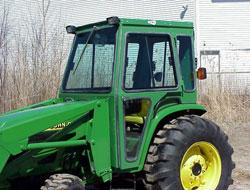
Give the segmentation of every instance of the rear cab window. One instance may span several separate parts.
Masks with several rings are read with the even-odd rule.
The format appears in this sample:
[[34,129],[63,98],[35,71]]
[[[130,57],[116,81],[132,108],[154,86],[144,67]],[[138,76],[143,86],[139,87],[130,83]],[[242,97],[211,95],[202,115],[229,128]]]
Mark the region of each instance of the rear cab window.
[[184,85],[184,87],[186,91],[190,91],[194,90],[195,86],[194,66],[194,61],[192,45],[192,38],[189,36],[177,36],[177,42],[178,54],[181,71],[182,78]]

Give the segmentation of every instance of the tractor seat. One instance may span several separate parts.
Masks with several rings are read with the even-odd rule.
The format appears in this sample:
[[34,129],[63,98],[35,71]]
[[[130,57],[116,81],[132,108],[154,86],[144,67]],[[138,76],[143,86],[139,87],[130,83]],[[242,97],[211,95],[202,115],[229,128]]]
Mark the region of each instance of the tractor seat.
[[141,126],[145,124],[145,122],[148,112],[150,105],[151,102],[149,100],[145,99],[146,100],[141,100],[140,105],[140,110],[136,113],[126,115],[125,118],[126,123],[136,124]]
[[127,115],[129,116],[125,116],[125,121],[128,123],[136,124],[141,125],[143,125],[145,120],[145,118],[141,116],[135,115]]

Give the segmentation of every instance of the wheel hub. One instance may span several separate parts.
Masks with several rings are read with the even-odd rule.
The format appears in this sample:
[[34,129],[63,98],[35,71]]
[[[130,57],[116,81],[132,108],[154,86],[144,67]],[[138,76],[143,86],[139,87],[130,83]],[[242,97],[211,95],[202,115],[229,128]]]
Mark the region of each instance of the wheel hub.
[[192,171],[193,175],[198,176],[200,175],[202,170],[202,166],[198,163],[195,163],[193,167],[192,166]]

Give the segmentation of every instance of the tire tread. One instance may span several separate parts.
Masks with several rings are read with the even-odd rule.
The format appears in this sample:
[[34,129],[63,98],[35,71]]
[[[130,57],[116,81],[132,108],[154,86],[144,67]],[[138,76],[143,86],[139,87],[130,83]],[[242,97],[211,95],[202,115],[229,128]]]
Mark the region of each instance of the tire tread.
[[[45,185],[40,188],[42,190],[65,190],[72,189],[70,188],[75,185],[78,186],[74,189],[81,190],[79,189],[83,190],[85,189],[83,185],[82,186],[82,181],[79,177],[69,174],[55,174],[48,177],[50,178],[45,180]],[[80,187],[81,185],[82,187],[82,188]]]
[[227,155],[230,159],[229,166],[227,171],[228,175],[227,179],[223,182],[221,188],[215,190],[226,190],[233,182],[232,177],[232,171],[235,167],[235,165],[231,158],[233,153],[233,148],[229,145],[228,140],[228,136],[213,122],[195,115],[188,115],[176,118],[170,125],[164,125],[156,134],[149,148],[148,154],[145,162],[144,169],[145,176],[144,179],[144,183],[147,190],[152,190],[150,189],[159,190],[170,190],[183,189],[181,186],[180,179],[176,180],[173,176],[179,176],[179,172],[175,169],[179,167],[176,160],[181,160],[181,153],[179,152],[188,140],[193,138],[193,131],[196,131],[199,137],[214,137],[215,141],[222,141]]

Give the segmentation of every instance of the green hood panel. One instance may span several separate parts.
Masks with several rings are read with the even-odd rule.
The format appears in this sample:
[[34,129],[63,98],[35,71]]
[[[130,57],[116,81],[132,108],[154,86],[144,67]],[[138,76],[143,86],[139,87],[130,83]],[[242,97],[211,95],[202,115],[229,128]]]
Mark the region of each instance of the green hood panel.
[[80,117],[86,113],[93,109],[97,101],[74,101],[55,104],[24,110],[19,111],[0,116],[0,146],[2,146],[9,150],[11,150],[7,147],[10,147],[12,143],[27,143],[28,137],[37,133],[41,132],[58,124],[71,121]]
[[[104,182],[112,178],[111,160],[110,137],[109,128],[110,130],[109,115],[109,99],[104,98],[96,100],[61,102],[48,103],[47,105],[41,104],[38,106],[32,106],[26,109],[16,111],[0,116],[0,189],[3,182],[7,180],[13,180],[22,176],[31,176],[72,170],[74,172],[79,169],[74,163],[78,163],[79,157],[83,157],[84,163],[80,162],[79,163],[88,166],[89,163],[93,169],[90,171],[93,175],[101,177]],[[72,122],[61,130],[50,129],[63,122]]]

